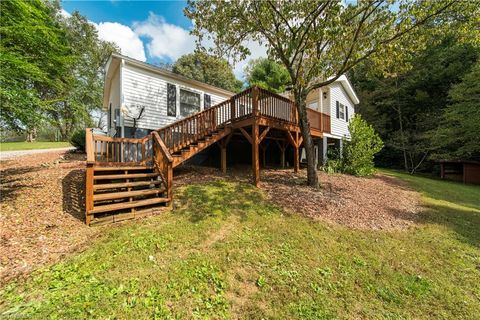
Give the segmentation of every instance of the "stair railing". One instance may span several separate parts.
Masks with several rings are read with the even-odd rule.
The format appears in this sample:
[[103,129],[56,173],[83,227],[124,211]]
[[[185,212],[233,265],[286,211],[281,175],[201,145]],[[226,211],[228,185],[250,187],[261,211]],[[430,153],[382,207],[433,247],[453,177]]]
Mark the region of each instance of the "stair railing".
[[172,204],[173,194],[172,190],[173,182],[173,159],[168,149],[161,138],[157,131],[153,131],[150,135],[153,142],[153,163],[155,167],[159,173],[162,180],[165,186],[167,194],[167,198],[169,199],[168,205]]

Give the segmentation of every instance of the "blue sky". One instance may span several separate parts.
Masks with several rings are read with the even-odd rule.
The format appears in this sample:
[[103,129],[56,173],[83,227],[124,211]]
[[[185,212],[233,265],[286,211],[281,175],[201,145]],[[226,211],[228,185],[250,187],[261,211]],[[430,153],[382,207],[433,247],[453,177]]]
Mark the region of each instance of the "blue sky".
[[[184,54],[192,52],[195,48],[195,38],[188,33],[192,27],[192,22],[183,15],[183,9],[186,5],[186,1],[127,1],[113,0],[111,1],[62,1],[63,13],[67,15],[77,10],[95,25],[101,39],[116,43],[124,54],[133,58],[151,63],[160,62],[173,62]],[[265,55],[265,48],[253,43],[249,47],[252,52],[250,58],[234,65],[234,72],[238,79],[242,79],[244,66],[250,59]]]

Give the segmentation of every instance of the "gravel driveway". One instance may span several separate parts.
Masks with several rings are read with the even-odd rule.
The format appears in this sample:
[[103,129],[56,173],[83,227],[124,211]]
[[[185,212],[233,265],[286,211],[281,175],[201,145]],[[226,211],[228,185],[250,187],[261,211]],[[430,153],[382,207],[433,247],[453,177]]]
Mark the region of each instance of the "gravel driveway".
[[75,150],[75,147],[67,147],[65,148],[60,148],[40,149],[26,150],[8,151],[4,151],[0,152],[0,160],[5,160],[15,158],[21,156],[29,155],[48,152],[60,152],[64,151]]

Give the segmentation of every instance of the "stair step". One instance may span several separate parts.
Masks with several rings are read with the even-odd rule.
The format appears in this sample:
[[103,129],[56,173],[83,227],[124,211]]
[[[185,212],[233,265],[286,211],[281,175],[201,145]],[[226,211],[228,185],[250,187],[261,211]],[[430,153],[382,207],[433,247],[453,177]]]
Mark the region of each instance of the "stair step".
[[165,191],[164,187],[163,189],[153,189],[137,190],[133,191],[117,192],[98,194],[94,195],[93,198],[94,201],[110,200],[117,199],[133,197],[139,196],[152,195],[158,194]]
[[142,200],[126,202],[112,204],[104,205],[97,206],[88,212],[89,214],[93,214],[118,210],[138,207],[156,204],[168,202],[170,200],[167,198],[154,198],[150,199]]
[[123,188],[134,187],[143,186],[156,185],[162,183],[162,181],[158,180],[154,180],[153,182],[151,181],[127,182],[129,183],[114,183],[98,184],[93,186],[94,191],[99,190],[111,189],[118,188]]
[[151,166],[121,166],[105,167],[97,166],[99,167],[95,167],[94,170],[95,172],[108,171],[116,171],[129,170],[127,171],[136,170],[151,170],[154,168]]
[[141,178],[145,178],[154,177],[158,176],[158,173],[142,173],[138,174],[120,174],[108,175],[104,175],[94,176],[94,180],[98,180],[117,179],[124,179]]

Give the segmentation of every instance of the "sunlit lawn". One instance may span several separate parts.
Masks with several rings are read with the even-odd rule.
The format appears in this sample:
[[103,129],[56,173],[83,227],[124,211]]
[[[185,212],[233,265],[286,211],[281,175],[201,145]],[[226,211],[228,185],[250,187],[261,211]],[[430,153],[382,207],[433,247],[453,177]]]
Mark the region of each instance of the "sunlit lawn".
[[357,318],[478,319],[480,305],[480,188],[387,172],[410,182],[413,187],[423,192],[425,211],[417,227],[407,231],[386,232],[353,230],[314,221],[294,215],[290,216],[265,200],[261,192],[247,184],[220,182],[189,186],[176,192],[175,210],[160,216],[109,228],[105,236],[94,242],[89,249],[61,263],[35,273],[28,280],[10,283],[0,293],[0,315],[41,319],[52,318],[76,319],[81,318],[141,319],[148,318],[244,318],[308,319]]
[[1,143],[0,144],[0,152],[3,151],[13,151],[22,150],[43,149],[58,148],[71,147],[70,143],[68,142],[3,142]]

